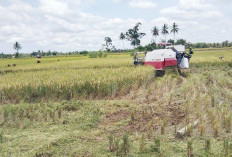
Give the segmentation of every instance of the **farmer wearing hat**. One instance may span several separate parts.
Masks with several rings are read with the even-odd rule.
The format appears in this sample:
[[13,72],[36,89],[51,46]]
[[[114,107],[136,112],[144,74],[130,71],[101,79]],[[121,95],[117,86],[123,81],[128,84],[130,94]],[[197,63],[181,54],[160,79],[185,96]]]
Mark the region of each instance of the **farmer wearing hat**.
[[192,50],[192,47],[190,47],[189,50],[189,60],[191,58],[194,53]]

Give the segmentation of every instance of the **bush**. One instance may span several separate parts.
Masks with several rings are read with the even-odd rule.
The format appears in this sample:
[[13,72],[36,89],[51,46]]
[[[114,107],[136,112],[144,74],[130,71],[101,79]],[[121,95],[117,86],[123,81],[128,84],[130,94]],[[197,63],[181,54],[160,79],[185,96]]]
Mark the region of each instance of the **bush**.
[[87,51],[82,51],[79,53],[85,56],[90,53]]
[[100,59],[103,55],[102,51],[99,51],[97,54],[99,58],[100,56]]
[[97,58],[98,57],[98,53],[94,52],[90,53],[89,54],[89,58]]
[[135,52],[131,52],[130,55],[130,56],[134,56],[135,54]]
[[107,53],[104,53],[101,51],[97,52],[95,52],[89,53],[89,58],[94,58],[101,57],[99,58],[106,57],[107,57]]
[[103,57],[107,57],[107,53],[103,53]]

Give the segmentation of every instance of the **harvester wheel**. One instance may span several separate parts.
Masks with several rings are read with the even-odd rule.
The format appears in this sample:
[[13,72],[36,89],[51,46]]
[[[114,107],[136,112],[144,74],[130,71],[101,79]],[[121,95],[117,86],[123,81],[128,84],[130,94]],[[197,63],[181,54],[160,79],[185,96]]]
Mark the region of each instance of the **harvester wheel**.
[[161,77],[165,75],[165,70],[156,70],[155,73],[156,78],[157,77]]

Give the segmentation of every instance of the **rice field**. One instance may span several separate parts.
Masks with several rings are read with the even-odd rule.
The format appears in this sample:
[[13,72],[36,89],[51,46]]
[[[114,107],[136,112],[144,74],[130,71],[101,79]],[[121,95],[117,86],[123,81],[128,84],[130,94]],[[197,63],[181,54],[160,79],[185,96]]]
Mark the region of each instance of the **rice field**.
[[[89,99],[94,98],[111,97],[115,95],[123,95],[133,89],[139,88],[141,86],[146,84],[153,79],[154,73],[154,69],[150,67],[144,67],[134,68],[131,63],[129,57],[125,57],[113,55],[113,56],[106,59],[90,59],[86,57],[71,57],[68,60],[66,57],[53,59],[49,58],[41,59],[41,64],[36,64],[36,59],[30,59],[27,66],[22,61],[18,61],[15,67],[6,67],[2,69],[0,88],[0,102],[11,102],[16,103],[20,101],[33,102],[55,100],[69,100],[73,98],[78,99]],[[2,62],[1,66],[3,66]]]
[[[0,104],[0,156],[99,156],[172,156],[176,157],[183,156],[230,156],[232,152],[232,139],[231,135],[232,115],[232,49],[200,49],[195,51],[190,63],[190,69],[184,71],[184,75],[180,76],[175,69],[167,69],[164,77],[154,77],[154,69],[150,67],[133,67],[132,58],[129,54],[117,54],[109,55],[105,58],[88,58],[88,56],[77,56],[41,58],[41,63],[37,65],[37,59],[33,58],[21,59],[10,59],[0,60]],[[178,131],[187,125],[186,134],[181,138],[176,136]],[[199,124],[194,127],[191,125],[197,120]],[[8,67],[8,63],[17,65]],[[218,59],[223,56],[223,60]]]

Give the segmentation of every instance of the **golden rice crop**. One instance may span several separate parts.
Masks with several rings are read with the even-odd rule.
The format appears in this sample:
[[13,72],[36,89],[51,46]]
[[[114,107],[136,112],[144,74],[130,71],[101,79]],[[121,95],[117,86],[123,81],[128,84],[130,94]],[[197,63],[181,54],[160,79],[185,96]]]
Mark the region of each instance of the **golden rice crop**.
[[[105,58],[91,58],[80,56],[63,57],[45,58],[39,59],[41,63],[37,65],[37,60],[36,58],[16,59],[9,59],[1,60],[0,65],[0,71],[3,73],[15,72],[30,71],[37,71],[48,70],[55,69],[53,70],[59,69],[57,70],[64,69],[75,69],[96,68],[107,68],[124,67],[133,66],[132,62],[132,58],[127,54],[128,55],[109,55],[109,57]],[[16,63],[16,67],[11,66]],[[10,66],[12,67],[8,67],[8,64],[12,65]]]
[[109,96],[122,95],[129,92],[132,88],[136,88],[147,83],[152,79],[154,75],[153,68],[149,67],[123,67],[119,68],[107,68],[73,69],[61,69],[41,71],[31,71],[11,73],[6,74],[1,76],[0,89],[0,97],[1,102],[5,102],[9,101],[13,102],[17,102],[22,100],[30,102],[45,100],[63,99],[80,98],[99,98]]

